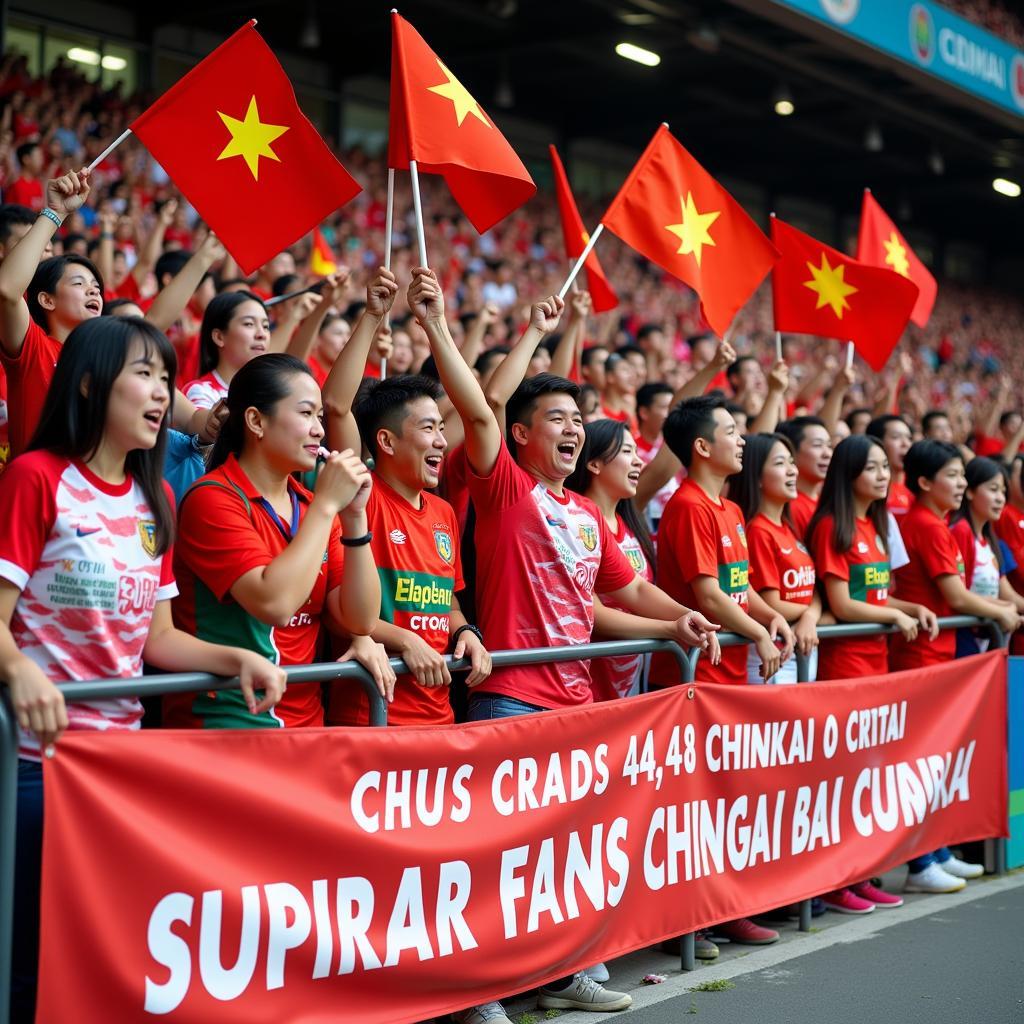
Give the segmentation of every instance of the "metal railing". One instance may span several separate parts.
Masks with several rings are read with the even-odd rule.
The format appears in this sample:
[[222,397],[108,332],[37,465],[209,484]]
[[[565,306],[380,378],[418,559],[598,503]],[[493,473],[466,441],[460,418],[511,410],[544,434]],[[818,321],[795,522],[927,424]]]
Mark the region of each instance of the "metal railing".
[[[16,822],[18,730],[6,686],[0,686],[0,1024],[9,1024]],[[580,645],[491,652],[493,669],[638,654],[669,653],[675,658],[683,684],[693,681],[700,651],[686,651],[673,641],[633,640],[598,642]],[[237,689],[238,678],[223,678],[201,673],[177,673],[130,679],[81,681],[60,685],[67,703],[131,696],[142,698],[182,692]],[[356,662],[332,663],[286,667],[289,685],[347,679],[358,680],[369,697],[370,726],[387,726],[387,708],[369,671]],[[824,640],[895,633],[896,626],[865,623],[819,627],[818,636]],[[992,621],[969,616],[955,616],[939,620],[943,629],[981,627],[989,632],[993,647],[1006,646],[1006,638]],[[687,971],[696,969],[693,934],[681,936],[681,968]],[[810,930],[811,900],[801,902],[799,925],[801,931]],[[746,645],[750,641],[735,634],[720,634],[721,646]],[[451,672],[470,669],[468,657],[457,661],[449,656],[444,659]],[[807,682],[808,659],[797,655],[798,682]],[[996,867],[1005,871],[1005,840],[996,840],[1004,852],[996,855]],[[397,675],[409,672],[401,659],[390,660]]]

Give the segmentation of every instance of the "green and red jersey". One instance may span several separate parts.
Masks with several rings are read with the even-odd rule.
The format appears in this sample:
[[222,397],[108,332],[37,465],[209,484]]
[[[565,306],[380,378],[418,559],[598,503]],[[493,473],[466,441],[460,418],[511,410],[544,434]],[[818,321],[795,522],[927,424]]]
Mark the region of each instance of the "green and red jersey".
[[[233,600],[230,590],[238,580],[253,569],[266,567],[287,548],[289,524],[279,524],[261,503],[262,497],[232,454],[222,466],[200,478],[184,496],[179,513],[179,528],[174,551],[174,568],[179,581],[179,596],[171,603],[175,625],[203,640],[257,651],[279,666],[315,663],[323,608],[328,594],[341,584],[344,559],[339,520],[335,519],[313,591],[284,627],[262,622]],[[164,699],[164,723],[171,727],[202,728],[238,728],[319,726],[324,723],[319,683],[290,684],[278,706],[258,716],[250,714],[240,691],[230,690],[168,695]],[[313,495],[300,484],[289,478],[288,488],[297,503],[299,522],[306,516]]]
[[[414,507],[376,473],[367,511],[373,553],[381,585],[381,619],[416,634],[441,655],[448,652],[451,631],[450,617],[454,594],[463,588],[458,526],[452,505],[428,491],[421,492],[419,509]],[[388,709],[388,725],[451,724],[454,720],[447,687],[423,687],[409,675],[402,675],[396,683],[394,700]],[[332,682],[328,719],[333,725],[366,725],[369,720],[368,701],[363,688],[349,679]]]

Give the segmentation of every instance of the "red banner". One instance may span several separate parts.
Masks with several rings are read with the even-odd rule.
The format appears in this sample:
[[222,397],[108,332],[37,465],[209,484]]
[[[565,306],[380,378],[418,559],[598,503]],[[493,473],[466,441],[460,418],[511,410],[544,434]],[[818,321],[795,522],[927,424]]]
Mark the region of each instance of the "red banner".
[[1006,662],[1001,651],[946,666],[855,681],[786,687],[692,686],[582,709],[445,728],[77,734],[62,739],[56,759],[46,763],[40,999],[39,1020],[99,1024],[157,1016],[184,1024],[325,1024],[342,1019],[371,1024],[411,1022],[515,992],[694,928],[759,912],[868,877],[945,843],[1006,834]]

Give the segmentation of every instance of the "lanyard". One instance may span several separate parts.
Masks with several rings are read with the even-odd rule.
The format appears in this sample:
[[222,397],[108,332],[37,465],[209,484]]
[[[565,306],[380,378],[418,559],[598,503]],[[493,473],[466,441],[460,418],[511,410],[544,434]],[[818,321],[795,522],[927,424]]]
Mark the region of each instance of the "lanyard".
[[285,525],[275,510],[265,498],[260,497],[255,500],[263,507],[279,530],[286,541],[290,542],[296,534],[299,524],[299,500],[295,490],[289,489],[292,507],[291,526],[290,531]]

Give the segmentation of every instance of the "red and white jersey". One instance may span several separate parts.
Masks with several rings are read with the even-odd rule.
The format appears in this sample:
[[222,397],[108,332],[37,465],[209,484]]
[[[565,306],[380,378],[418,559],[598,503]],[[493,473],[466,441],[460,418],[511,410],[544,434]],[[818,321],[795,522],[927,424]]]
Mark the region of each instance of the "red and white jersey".
[[[590,500],[567,491],[558,497],[518,466],[503,443],[496,464],[488,477],[478,477],[470,466],[469,487],[476,510],[477,590],[478,622],[489,650],[575,645],[590,642],[594,616],[593,593],[611,593],[629,584],[636,574],[616,543],[601,514]],[[583,661],[557,664],[513,667],[496,670],[480,689],[509,696],[543,708],[569,707],[592,702],[590,673]]]
[[[35,451],[15,459],[0,478],[0,520],[8,526],[0,535],[0,576],[22,590],[9,625],[19,651],[31,659],[53,683],[100,678],[129,678],[141,675],[142,656],[156,602],[172,598],[177,593],[170,554],[155,554],[155,520],[141,488],[129,477],[119,486],[100,480],[85,466],[49,452]],[[70,729],[138,728],[143,709],[135,697],[68,705]],[[33,733],[21,732],[18,756],[39,760],[39,745]]]
[[219,401],[227,398],[228,386],[217,372],[213,370],[188,384],[185,389],[185,395],[197,408],[210,409]]

